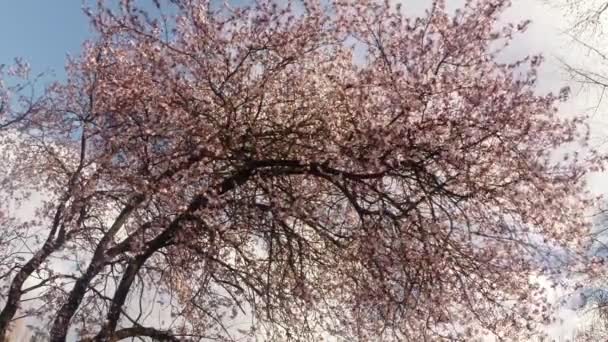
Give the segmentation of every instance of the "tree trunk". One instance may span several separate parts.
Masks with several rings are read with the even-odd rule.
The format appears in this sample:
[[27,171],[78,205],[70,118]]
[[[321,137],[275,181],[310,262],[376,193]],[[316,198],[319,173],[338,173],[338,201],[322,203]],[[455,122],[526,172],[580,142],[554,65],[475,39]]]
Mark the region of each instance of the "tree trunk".
[[91,261],[85,273],[77,280],[69,294],[68,300],[64,303],[58,311],[52,325],[50,336],[52,342],[62,342],[66,339],[70,324],[70,321],[80,305],[87,291],[91,281],[103,268],[106,257],[105,253],[108,245],[114,236],[118,231],[126,222],[132,213],[144,200],[146,196],[140,195],[134,195],[122,210],[112,225],[102,238],[98,244]]
[[[67,199],[67,195],[59,204],[55,213],[50,231],[44,244],[41,249],[37,252],[32,257],[19,271],[13,279],[10,286],[6,303],[0,314],[0,342],[5,342],[9,326],[18,309],[21,298],[23,284],[38,267],[58,248],[64,243],[66,239],[64,227],[60,225],[61,220]],[[59,230],[57,238],[54,237]]]
[[42,249],[35,254],[20,270],[12,280],[8,294],[7,300],[3,309],[0,313],[0,342],[5,342],[9,326],[19,307],[22,293],[22,286],[27,279],[44,261],[54,250],[54,246],[48,246],[45,244]]

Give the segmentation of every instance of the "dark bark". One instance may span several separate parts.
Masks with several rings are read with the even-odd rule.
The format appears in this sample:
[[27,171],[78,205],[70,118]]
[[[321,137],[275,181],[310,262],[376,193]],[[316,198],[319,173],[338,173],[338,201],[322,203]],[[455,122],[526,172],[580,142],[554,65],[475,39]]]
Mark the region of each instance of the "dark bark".
[[[130,338],[143,337],[147,337],[151,338],[155,341],[172,342],[178,342],[183,340],[174,335],[171,331],[160,330],[153,328],[149,327],[137,326],[132,327],[120,329],[115,332],[113,337],[116,341],[125,339]],[[80,341],[83,342],[92,342],[95,340],[92,338],[86,338]]]
[[[121,312],[132,284],[141,268],[150,257],[159,250],[169,245],[181,227],[183,222],[188,221],[192,213],[204,207],[208,204],[208,198],[204,195],[198,195],[193,198],[188,207],[184,212],[174,219],[164,231],[146,244],[145,251],[132,260],[127,267],[116,290],[109,309],[106,322],[94,340],[97,341],[108,341],[112,338],[116,337],[116,329]],[[254,172],[254,168],[249,168],[236,173],[235,175],[226,179],[218,185],[217,192],[219,195],[223,194],[245,183]]]
[[49,234],[41,249],[26,263],[23,266],[12,280],[4,307],[0,313],[0,342],[6,341],[6,337],[10,323],[18,310],[21,297],[23,284],[38,267],[58,248],[65,242],[66,238],[64,228],[61,224],[62,217],[67,200],[65,197],[60,203],[57,208]]
[[115,332],[122,309],[132,284],[141,268],[145,263],[154,253],[170,244],[184,221],[187,221],[191,213],[205,206],[209,200],[204,196],[197,196],[190,204],[186,211],[172,221],[170,225],[160,234],[148,243],[144,252],[132,260],[128,265],[114,294],[107,317],[106,324],[101,330],[95,338],[95,341],[106,341],[115,336]]
[[[164,247],[169,246],[184,222],[190,220],[192,213],[206,206],[209,200],[206,195],[202,194],[194,197],[186,210],[172,221],[166,229],[156,237],[147,243],[143,252],[130,261],[124,273],[112,299],[105,324],[94,339],[96,341],[106,341],[116,338],[116,329],[122,310],[130,289],[139,271],[151,256]],[[344,176],[356,179],[378,178],[382,174],[355,174],[337,170],[324,165],[317,164],[311,165],[304,165],[297,161],[266,160],[251,162],[248,167],[236,173],[219,184],[216,189],[216,194],[221,195],[234,189],[243,184],[257,171],[264,168],[272,168],[267,176],[273,176],[291,174],[311,174],[317,176]],[[58,342],[63,340],[57,339],[51,341]]]
[[[19,271],[12,281],[4,308],[0,313],[0,342],[4,342],[8,331],[8,327],[18,309],[20,300],[23,293],[22,287],[24,283],[31,275],[53,252],[62,247],[65,242],[69,238],[66,233],[65,223],[66,217],[65,217],[66,206],[68,202],[77,188],[77,183],[81,173],[85,165],[87,146],[87,137],[84,127],[80,140],[80,154],[77,168],[71,174],[67,183],[67,189],[64,195],[58,200],[58,204],[52,222],[50,231],[42,247]],[[84,218],[86,210],[83,205],[78,222],[80,224]]]
[[116,330],[115,337],[119,340],[131,337],[136,337],[141,336],[150,337],[158,341],[181,341],[171,333],[172,332],[159,330],[153,328],[143,327],[133,327],[129,328],[125,328],[117,331]]
[[[90,264],[84,274],[77,280],[69,294],[68,300],[62,306],[57,313],[51,329],[51,341],[65,341],[69,327],[70,321],[80,305],[86,293],[91,281],[103,268],[106,260],[118,254],[128,248],[130,241],[126,241],[115,248],[108,248],[113,238],[120,228],[124,225],[131,214],[146,198],[142,195],[135,195],[121,212],[113,224],[100,241],[97,246]],[[169,169],[152,182],[156,182],[161,179],[170,178],[181,170],[186,169],[192,165],[202,160],[207,155],[203,149],[195,153],[186,161],[174,168]]]
[[11,321],[18,310],[22,293],[22,287],[25,281],[46,259],[55,249],[55,244],[51,243],[51,244],[46,245],[40,250],[23,266],[12,280],[5,305],[3,309],[0,313],[0,341],[6,341],[6,336]]
[[61,307],[58,311],[53,322],[50,334],[51,341],[65,341],[69,327],[70,321],[80,305],[86,293],[92,279],[103,269],[105,260],[105,251],[114,236],[118,231],[126,222],[134,210],[146,199],[142,195],[137,195],[132,198],[129,203],[125,206],[112,225],[98,244],[91,261],[84,275],[78,278],[69,294],[67,301]]

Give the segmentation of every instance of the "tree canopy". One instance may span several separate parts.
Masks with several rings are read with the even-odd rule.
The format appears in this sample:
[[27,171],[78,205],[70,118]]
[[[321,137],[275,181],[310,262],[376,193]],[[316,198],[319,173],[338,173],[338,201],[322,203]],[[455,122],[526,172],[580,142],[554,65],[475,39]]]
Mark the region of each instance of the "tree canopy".
[[[0,266],[4,286],[0,287],[0,340],[6,337],[13,319],[35,315],[48,330],[52,341],[65,341],[70,331],[85,341],[111,341],[134,337],[162,340],[235,341],[249,337],[272,341],[315,341],[328,337],[346,341],[464,340],[489,334],[506,339],[536,334],[540,325],[551,321],[551,308],[535,278],[555,270],[543,261],[547,246],[582,251],[589,224],[584,214],[593,199],[585,192],[584,175],[600,166],[598,156],[564,152],[574,144],[587,144],[583,117],[557,115],[556,105],[568,97],[568,89],[542,95],[534,91],[540,55],[504,63],[501,51],[528,23],[498,24],[508,0],[467,1],[456,11],[447,10],[445,1],[435,0],[423,16],[414,18],[401,5],[365,0],[275,2],[259,0],[237,8],[201,0],[153,1],[153,10],[137,1],[123,0],[118,6],[102,1],[87,11],[96,34],[67,65],[68,79],[50,84],[41,96],[32,98],[19,91],[29,81],[25,63],[6,69],[0,123],[4,140],[1,153],[13,162],[2,165],[4,198],[16,202],[33,192],[44,194],[33,221],[18,221],[9,206],[3,210],[0,252],[8,256]],[[151,316],[151,312],[163,313],[163,321]]]

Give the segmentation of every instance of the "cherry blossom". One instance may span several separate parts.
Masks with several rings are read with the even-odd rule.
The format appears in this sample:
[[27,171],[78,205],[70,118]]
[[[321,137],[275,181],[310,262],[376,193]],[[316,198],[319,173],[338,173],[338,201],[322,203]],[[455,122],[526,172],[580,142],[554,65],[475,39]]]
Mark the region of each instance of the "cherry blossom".
[[[499,26],[499,15],[510,3],[504,0],[469,0],[456,12],[447,11],[445,1],[435,0],[422,18],[408,17],[408,6],[365,0],[282,2],[259,0],[238,8],[199,0],[158,0],[152,12],[136,1],[122,0],[118,7],[102,1],[87,10],[96,33],[80,55],[68,61],[68,80],[50,85],[39,102],[11,125],[22,135],[11,151],[22,157],[13,167],[23,171],[32,189],[49,194],[35,217],[47,234],[28,258],[9,271],[10,282],[1,292],[0,335],[5,335],[14,318],[33,314],[46,324],[52,341],[65,341],[70,330],[86,341],[111,341],[133,337],[173,340],[239,340],[246,337],[278,341],[317,341],[330,336],[344,341],[463,340],[490,334],[505,339],[533,336],[552,316],[542,288],[530,278],[544,273],[537,259],[548,245],[582,252],[589,224],[584,212],[594,201],[585,191],[584,176],[589,169],[601,167],[599,156],[591,152],[556,158],[562,147],[586,143],[584,118],[558,115],[556,105],[567,98],[568,89],[540,96],[534,89],[541,55],[506,63],[498,60],[502,48],[526,29],[527,22]],[[34,290],[41,306],[27,311],[22,302]],[[57,271],[55,257],[72,264],[73,271]],[[41,278],[33,289],[23,287],[32,276]],[[163,322],[148,317],[154,310],[165,313]]]

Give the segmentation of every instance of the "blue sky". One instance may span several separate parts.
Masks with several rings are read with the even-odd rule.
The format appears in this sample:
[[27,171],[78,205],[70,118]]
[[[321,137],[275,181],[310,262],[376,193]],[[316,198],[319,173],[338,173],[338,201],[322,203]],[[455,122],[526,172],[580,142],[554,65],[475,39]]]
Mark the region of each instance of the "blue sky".
[[54,70],[58,76],[62,77],[65,58],[68,53],[75,54],[79,52],[82,42],[91,35],[87,19],[82,10],[82,2],[78,0],[44,1],[36,0],[12,0],[0,2],[0,64],[10,64],[15,57],[22,57],[30,63],[34,72],[46,71],[50,69]]
[[[15,57],[21,57],[30,63],[33,71],[37,73],[51,69],[61,78],[64,74],[63,69],[67,54],[77,55],[84,40],[92,36],[88,21],[82,10],[83,0],[60,0],[56,1],[40,0],[8,0],[0,2],[0,64],[10,64]],[[232,4],[240,4],[247,0],[232,0]]]

